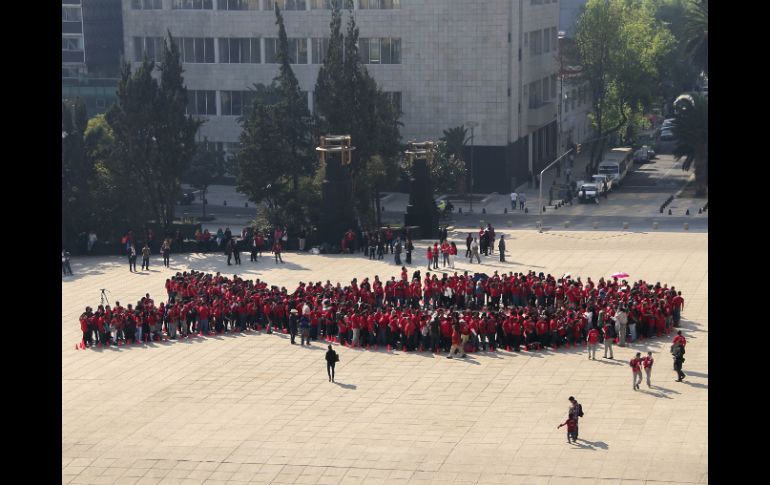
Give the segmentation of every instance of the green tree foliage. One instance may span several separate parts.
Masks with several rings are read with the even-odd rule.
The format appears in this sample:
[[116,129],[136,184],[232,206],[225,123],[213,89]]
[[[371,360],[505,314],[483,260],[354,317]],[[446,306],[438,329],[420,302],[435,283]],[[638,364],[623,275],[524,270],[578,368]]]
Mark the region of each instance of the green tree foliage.
[[[596,132],[599,136],[603,137],[627,128],[631,116],[648,107],[653,99],[653,93],[659,84],[659,61],[673,48],[673,36],[655,17],[655,11],[651,3],[640,0],[589,0],[577,22],[576,46],[579,53],[582,79],[588,82],[593,102],[593,116]],[[596,144],[592,150],[591,164],[592,168],[598,154],[603,152],[603,144]]]
[[[315,89],[317,104],[319,133],[350,134],[355,147],[350,168],[353,185],[353,201],[355,212],[361,220],[371,220],[374,215],[378,188],[394,182],[396,178],[389,175],[397,173],[397,159],[399,155],[399,118],[401,113],[387,95],[382,92],[361,61],[358,48],[359,31],[350,3],[346,35],[342,36],[340,2],[336,2],[332,10],[331,31],[329,46],[318,76]],[[382,176],[373,176],[369,169],[369,163],[376,155],[383,166],[374,171]]]
[[71,246],[84,237],[85,232],[89,230],[89,220],[86,216],[91,205],[90,190],[89,186],[93,175],[93,166],[86,155],[84,144],[84,135],[87,125],[85,102],[77,97],[72,108],[62,101],[62,243]]
[[120,160],[124,171],[131,177],[136,177],[140,183],[141,195],[158,222],[167,228],[173,222],[175,206],[180,192],[180,178],[190,165],[196,149],[195,136],[202,122],[185,114],[187,102],[187,90],[183,83],[181,63],[177,46],[170,34],[165,42],[159,69],[161,73],[159,83],[151,76],[156,64],[145,59],[133,75],[129,63],[123,65],[117,91],[117,102],[106,112],[106,118],[112,130],[115,141],[114,156]]
[[708,0],[692,0],[686,18],[684,35],[686,40],[685,52],[691,56],[693,63],[701,69],[708,77]]
[[466,143],[468,130],[462,125],[456,127],[443,130],[443,136],[440,140],[446,143],[446,147],[445,149],[448,154],[453,156],[459,160],[463,160],[464,156],[464,150]]
[[[436,196],[443,194],[453,193],[458,192],[463,181],[466,168],[464,161],[453,153],[450,149],[449,142],[442,139],[434,145],[433,161],[428,166],[430,174],[433,191]],[[408,177],[412,178],[412,167],[410,163],[405,163],[403,168]],[[449,130],[444,130],[445,135]]]
[[689,58],[686,49],[686,38],[685,34],[686,16],[690,0],[659,0],[655,2],[656,8],[656,18],[671,31],[674,38],[674,45],[665,56],[661,56],[658,68],[660,73],[661,82],[658,88],[658,94],[664,102],[671,100],[681,94],[692,90],[696,84],[701,69],[696,67],[692,62],[682,62]]
[[290,64],[288,41],[281,12],[276,3],[275,12],[279,33],[278,57],[280,64],[279,73],[270,86],[254,85],[254,102],[239,121],[242,125],[241,150],[236,157],[238,189],[256,203],[265,202],[273,224],[288,225],[292,227],[304,225],[308,212],[303,203],[308,195],[302,189],[304,176],[312,175],[315,164],[311,126],[311,117]]
[[209,186],[219,177],[225,174],[226,168],[225,153],[220,149],[212,148],[208,142],[208,138],[204,138],[204,143],[199,146],[189,168],[184,177],[193,187],[201,191],[203,203],[203,217],[206,217],[206,196]]
[[686,99],[681,102],[675,114],[672,131],[676,139],[674,154],[677,159],[685,158],[683,169],[688,170],[693,166],[695,173],[696,195],[701,196],[707,195],[708,187],[708,98],[697,94],[691,96],[692,102]]

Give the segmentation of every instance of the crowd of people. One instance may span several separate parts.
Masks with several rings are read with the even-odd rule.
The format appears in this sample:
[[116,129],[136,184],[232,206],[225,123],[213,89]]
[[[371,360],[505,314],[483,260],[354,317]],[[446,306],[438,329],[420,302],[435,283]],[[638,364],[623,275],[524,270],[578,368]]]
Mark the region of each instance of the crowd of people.
[[410,277],[402,266],[400,278],[352,280],[349,285],[300,282],[292,292],[263,281],[191,271],[177,274],[166,281],[167,300],[158,304],[148,294],[135,304],[99,305],[95,311],[88,306],[79,318],[83,336],[80,346],[128,344],[190,337],[213,333],[255,331],[290,333],[292,345],[299,332],[302,346],[320,339],[356,347],[449,352],[449,357],[470,351],[503,349],[517,351],[523,346],[529,350],[605,342],[605,357],[615,340],[623,347],[627,341],[664,335],[679,325],[684,302],[680,292],[667,285],[600,279],[596,282],[566,275],[560,278],[535,272],[486,275],[465,273],[439,276],[428,272],[422,277],[419,270]]

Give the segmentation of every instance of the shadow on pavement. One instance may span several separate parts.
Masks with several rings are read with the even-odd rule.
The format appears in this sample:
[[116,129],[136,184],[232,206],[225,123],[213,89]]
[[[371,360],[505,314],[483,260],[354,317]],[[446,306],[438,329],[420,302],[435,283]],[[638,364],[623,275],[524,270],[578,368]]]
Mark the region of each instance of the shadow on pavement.
[[354,384],[347,384],[336,382],[332,382],[341,388],[354,390],[358,387]]

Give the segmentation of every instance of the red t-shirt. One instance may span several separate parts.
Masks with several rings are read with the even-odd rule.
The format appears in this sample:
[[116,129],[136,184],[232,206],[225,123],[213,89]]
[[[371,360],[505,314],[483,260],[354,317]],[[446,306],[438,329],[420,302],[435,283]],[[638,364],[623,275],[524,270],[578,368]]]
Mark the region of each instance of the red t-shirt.
[[632,372],[639,372],[641,371],[640,367],[641,363],[641,359],[634,357],[636,358],[631,359],[630,364],[632,368]]
[[588,343],[591,344],[596,344],[599,336],[599,331],[594,328],[592,328],[588,333]]
[[207,320],[209,316],[209,310],[207,306],[206,305],[202,305],[198,307],[198,319],[201,320]]

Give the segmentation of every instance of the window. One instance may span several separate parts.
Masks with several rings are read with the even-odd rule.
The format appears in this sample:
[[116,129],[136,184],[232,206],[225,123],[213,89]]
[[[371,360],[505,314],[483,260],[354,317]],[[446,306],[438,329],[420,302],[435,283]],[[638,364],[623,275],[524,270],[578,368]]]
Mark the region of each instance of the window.
[[164,45],[164,38],[160,37],[148,37],[144,38],[140,37],[133,37],[134,47],[134,60],[137,62],[142,62],[145,55],[145,53],[149,61],[160,61]]
[[214,38],[180,38],[180,53],[184,63],[214,63],[215,59],[214,52]]
[[550,98],[550,79],[551,78],[547,77],[542,79],[542,93],[543,101],[548,101]]
[[311,10],[332,10],[332,0],[310,0],[310,4]]
[[552,75],[550,79],[551,79],[550,83],[551,91],[550,98],[552,99],[556,99],[557,97],[557,75],[555,74],[553,75]]
[[222,110],[222,116],[242,116],[245,111],[250,107],[254,99],[254,95],[252,91],[221,91],[220,93]]
[[558,31],[556,27],[552,27],[550,30],[551,40],[551,45],[553,50],[556,51],[558,48]]
[[400,9],[400,0],[359,0],[359,9]]
[[213,10],[213,0],[173,0],[172,5],[172,9],[191,10]]
[[550,52],[551,48],[551,39],[550,30],[546,29],[542,32],[544,33],[543,40],[543,52],[546,53]]
[[529,44],[530,48],[530,55],[533,56],[542,54],[542,36],[543,30],[534,31],[529,33],[530,40]]
[[82,12],[80,7],[68,7],[62,6],[62,21],[73,22],[78,22],[82,21]]
[[260,63],[260,38],[221,38],[218,40],[219,46],[219,63]]
[[83,51],[83,36],[67,37],[62,36],[62,50],[67,51]]
[[259,10],[259,0],[217,0],[217,9],[220,10]]
[[400,50],[401,39],[395,38],[364,38],[359,40],[359,53],[362,63],[367,64],[401,64]]
[[529,84],[529,108],[532,109],[538,108],[542,104],[541,91],[541,81],[534,81]]
[[282,11],[295,11],[306,10],[306,0],[265,0],[265,10],[273,10],[276,2]]
[[311,38],[312,50],[312,64],[322,64],[328,49],[329,42],[329,38]]
[[[306,39],[302,38],[288,38],[289,63],[294,64],[307,64],[307,44]],[[265,63],[279,63],[277,54],[278,46],[278,38],[265,38]]]
[[162,9],[162,0],[132,0],[131,5],[132,10],[158,10]]
[[541,5],[543,4],[543,0],[530,0],[530,5]]
[[187,94],[188,98],[187,110],[187,114],[192,115],[216,115],[216,98],[215,91],[192,90],[188,90]]

